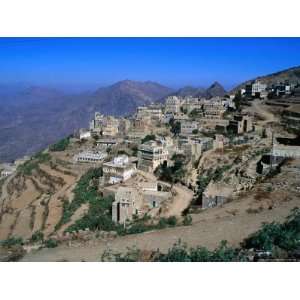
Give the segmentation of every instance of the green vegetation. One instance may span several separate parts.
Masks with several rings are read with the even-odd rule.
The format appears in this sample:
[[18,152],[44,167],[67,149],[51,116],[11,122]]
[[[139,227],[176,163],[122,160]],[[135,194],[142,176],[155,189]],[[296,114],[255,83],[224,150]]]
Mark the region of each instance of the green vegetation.
[[54,248],[58,246],[58,242],[56,240],[52,239],[49,239],[44,242],[45,247],[50,248]]
[[194,109],[189,113],[189,117],[193,119],[194,119],[199,116],[202,116],[204,112],[202,108],[200,112],[199,109]]
[[199,130],[198,129],[194,129],[192,132],[192,134],[198,134],[199,132]]
[[82,204],[87,203],[92,203],[93,200],[101,202],[102,198],[98,195],[97,191],[98,181],[102,174],[102,168],[96,169],[91,169],[86,172],[80,179],[77,184],[74,190],[74,198],[71,202],[65,201],[63,205],[63,213],[62,217],[60,221],[56,226],[56,231],[62,225],[68,222],[73,214]]
[[70,142],[70,136],[68,137],[63,139],[54,144],[49,147],[49,150],[53,152],[62,151],[64,151],[68,146]]
[[271,259],[280,259],[298,257],[297,250],[299,253],[300,245],[300,208],[294,208],[283,224],[274,222],[269,224],[264,224],[260,230],[247,238],[241,243],[241,247],[235,249],[227,245],[227,241],[222,241],[215,250],[211,251],[204,247],[188,248],[186,244],[182,243],[180,240],[176,243],[165,253],[160,252],[160,250],[150,252],[146,252],[136,248],[131,248],[125,253],[114,253],[110,251],[105,252],[102,257],[102,261],[132,262],[141,261],[166,262],[227,262],[250,261],[255,261],[261,257],[260,254],[261,253]]
[[118,230],[119,225],[115,224],[112,220],[111,216],[111,212],[112,204],[114,200],[112,196],[106,197],[102,197],[96,196],[89,200],[89,209],[86,215],[82,218],[78,220],[66,230],[68,231],[74,231],[83,230],[87,228],[91,230],[100,230],[109,231]]
[[183,154],[177,154],[172,157],[173,162],[174,160],[174,165],[172,166],[167,166],[167,162],[165,162],[161,165],[155,170],[155,174],[160,180],[172,183],[180,182],[184,177],[186,172],[185,167],[184,169],[186,158]]
[[147,215],[144,215],[141,219],[136,219],[130,224],[125,228],[121,227],[118,229],[118,233],[122,235],[129,234],[133,234],[142,233],[148,231],[162,229],[170,227],[173,227],[177,225],[177,219],[174,215],[168,218],[160,218],[158,223],[155,223],[151,222],[151,218]]
[[196,184],[197,184],[197,189],[195,195],[194,203],[201,203],[202,199],[202,195],[206,188],[210,182],[211,181],[217,182],[221,180],[223,177],[223,173],[229,170],[232,166],[230,165],[224,165],[220,167],[217,167],[213,172],[212,168],[207,171],[206,175],[200,175],[198,176]]
[[146,135],[141,141],[142,145],[143,144],[149,141],[153,140],[154,141],[156,137],[154,134],[150,134],[152,135]]
[[4,247],[9,248],[13,246],[16,246],[23,245],[23,239],[19,237],[11,237],[5,240],[0,241],[0,245],[2,245]]
[[19,170],[21,174],[27,175],[31,175],[33,170],[37,170],[40,163],[44,163],[50,161],[51,157],[49,154],[50,153],[39,152],[30,159],[23,164],[18,167],[18,172]]
[[161,253],[160,250],[154,251],[150,255],[146,260],[142,251],[136,248],[129,249],[127,253],[123,254],[119,253],[113,253],[110,251],[105,252],[102,257],[102,261],[132,262],[140,261],[147,260],[145,261],[164,262],[227,262],[242,261],[246,261],[246,257],[240,255],[239,251],[235,249],[228,247],[226,241],[222,241],[219,247],[214,250],[215,251],[210,251],[204,247],[190,248],[179,240],[178,242],[174,244],[172,248],[169,249],[167,253]]
[[171,128],[170,127],[171,134],[172,132],[174,136],[180,135],[179,134],[181,130],[181,126],[180,122],[176,121],[172,118],[171,120],[170,118],[169,124]]
[[186,109],[182,107],[180,107],[180,111],[184,114],[187,114],[187,109]]
[[32,236],[30,240],[32,242],[39,242],[44,240],[44,234],[40,231],[36,231]]
[[273,250],[276,246],[286,251],[290,251],[294,250],[299,249],[300,245],[300,208],[295,208],[283,224],[278,223],[274,222],[269,224],[264,224],[261,230],[250,236],[243,242],[242,246],[247,249],[253,248],[257,250]]
[[191,215],[185,215],[183,220],[183,224],[184,226],[188,226],[192,224],[192,219]]
[[243,98],[241,94],[241,93],[240,89],[235,95],[235,99],[234,97],[233,101],[235,104],[236,110],[238,110],[238,112],[241,108],[241,106]]

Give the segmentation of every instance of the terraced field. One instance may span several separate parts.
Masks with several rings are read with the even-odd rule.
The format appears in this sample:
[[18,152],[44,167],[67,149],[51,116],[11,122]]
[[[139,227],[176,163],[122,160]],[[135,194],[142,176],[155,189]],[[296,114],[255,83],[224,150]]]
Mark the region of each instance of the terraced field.
[[[72,201],[72,191],[78,179],[85,170],[74,169],[72,165],[65,162],[59,162],[51,156],[50,161],[39,163],[32,171],[30,175],[20,171],[8,178],[1,184],[0,203],[0,239],[6,239],[11,236],[20,236],[24,238],[30,238],[34,232],[39,230],[43,232],[45,236],[49,236],[54,230],[55,226],[61,218],[63,201]],[[72,219],[72,223],[83,214],[77,213]]]

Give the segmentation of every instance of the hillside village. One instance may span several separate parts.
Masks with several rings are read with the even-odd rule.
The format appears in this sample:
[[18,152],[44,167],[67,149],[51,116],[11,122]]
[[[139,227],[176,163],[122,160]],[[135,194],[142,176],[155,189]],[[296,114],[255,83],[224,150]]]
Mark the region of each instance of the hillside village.
[[[163,102],[137,107],[135,113],[127,117],[116,117],[96,112],[88,125],[32,157],[25,157],[12,164],[1,165],[0,196],[0,240],[22,238],[29,252],[35,247],[41,247],[41,239],[54,244],[100,239],[118,240],[119,236],[157,231],[174,230],[178,227],[191,228],[199,225],[211,227],[212,222],[225,226],[220,220],[225,219],[224,214],[232,219],[242,211],[246,218],[255,218],[253,230],[259,228],[264,215],[270,220],[270,213],[283,205],[282,213],[274,213],[280,220],[286,216],[287,210],[299,205],[300,195],[300,142],[299,138],[300,124],[300,89],[299,84],[287,81],[270,85],[261,81],[252,81],[230,95],[209,97],[172,95],[165,97]],[[252,231],[247,230],[234,236],[233,244]],[[207,242],[207,246],[216,245],[212,242]],[[175,235],[179,238],[184,238],[179,234]]]

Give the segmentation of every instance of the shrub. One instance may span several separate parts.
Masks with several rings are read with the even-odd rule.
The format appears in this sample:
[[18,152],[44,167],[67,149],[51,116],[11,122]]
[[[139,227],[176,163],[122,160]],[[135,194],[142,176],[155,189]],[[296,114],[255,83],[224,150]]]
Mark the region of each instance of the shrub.
[[141,141],[142,144],[146,143],[148,141],[155,140],[156,136],[152,134],[150,135],[146,135]]
[[56,240],[52,239],[47,239],[49,240],[46,240],[44,244],[46,246],[44,247],[50,248],[54,248],[58,246],[58,242]]
[[23,245],[23,239],[19,237],[11,237],[5,240],[1,241],[2,246],[9,248],[10,247],[18,245]]
[[183,224],[184,226],[188,226],[192,224],[192,217],[189,215],[185,215],[183,220]]
[[167,218],[167,223],[168,225],[174,227],[172,226],[176,226],[177,222],[177,218],[174,216],[169,216],[171,217]]
[[300,242],[299,238],[300,234],[300,210],[297,208],[295,208],[290,216],[287,217],[286,221],[282,224],[274,222],[269,224],[264,224],[262,228],[257,232],[248,237],[241,245],[247,249],[253,248],[259,250],[271,251],[274,247],[278,247],[284,250],[289,251],[298,249],[300,246]]
[[102,175],[102,171],[101,167],[96,169],[90,169],[81,177],[73,191],[74,195],[72,202],[65,201],[63,204],[63,214],[61,219],[56,226],[56,231],[63,224],[67,223],[70,219],[74,212],[84,203],[91,203],[95,200],[100,202],[102,198],[98,195],[97,190],[98,180]]
[[44,239],[44,235],[41,231],[36,231],[32,236],[31,238],[31,242],[36,242],[43,241]]
[[31,175],[33,170],[38,169],[38,167],[40,163],[44,163],[50,160],[51,159],[51,155],[50,157],[49,153],[38,152],[37,154],[33,156],[30,160],[25,162],[24,164],[20,165],[18,169],[22,174],[27,175]]
[[[244,261],[247,259],[242,255],[240,255],[238,249],[234,249],[227,246],[227,241],[222,241],[219,246],[213,252],[204,247],[188,248],[186,244],[182,243],[180,239],[179,241],[172,246],[166,253],[161,253],[160,250],[154,251],[148,256],[151,261],[168,262],[218,262],[225,261],[223,262],[232,261]],[[142,251],[136,248],[128,249],[128,250],[125,254],[117,253],[107,252],[102,256],[102,260],[106,261],[131,262],[137,261],[141,261],[142,257]]]
[[70,137],[66,137],[68,138],[65,138],[50,146],[49,149],[51,151],[55,152],[60,151],[64,151],[66,149],[70,142]]

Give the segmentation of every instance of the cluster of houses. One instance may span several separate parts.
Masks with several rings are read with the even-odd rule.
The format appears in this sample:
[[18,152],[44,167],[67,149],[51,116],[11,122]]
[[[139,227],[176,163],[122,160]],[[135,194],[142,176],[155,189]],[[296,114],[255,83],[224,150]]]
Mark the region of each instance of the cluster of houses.
[[[115,198],[112,217],[114,221],[121,223],[132,219],[134,215],[140,216],[151,211],[155,211],[168,199],[172,198],[172,188],[161,188],[161,182],[140,180],[141,173],[152,174],[162,164],[172,165],[174,154],[183,154],[191,164],[195,163],[205,151],[213,149],[221,149],[230,142],[226,135],[229,131],[238,135],[252,131],[253,127],[251,116],[237,114],[230,118],[225,118],[226,111],[230,109],[234,112],[235,106],[233,96],[225,97],[215,97],[208,99],[197,97],[188,97],[168,96],[164,104],[151,104],[147,106],[138,107],[133,115],[127,118],[119,118],[111,116],[105,116],[100,113],[96,112],[88,130],[80,130],[79,135],[80,140],[90,139],[94,142],[92,147],[74,155],[74,163],[89,163],[96,164],[102,167],[103,175],[100,180],[99,185],[104,193],[113,194]],[[135,155],[121,154],[112,150],[122,146],[122,150],[133,145],[136,149]],[[171,133],[171,123],[177,123],[178,131],[175,135]],[[214,134],[203,135],[204,132]]]
[[289,80],[285,80],[284,82],[279,82],[276,84],[271,84],[269,85],[259,80],[254,80],[247,84],[246,85],[244,89],[241,89],[241,95],[245,96],[247,99],[260,98],[262,99],[267,98],[270,93],[278,97],[285,96],[289,96],[292,94],[296,96],[300,96],[300,87],[298,82],[289,82]]

